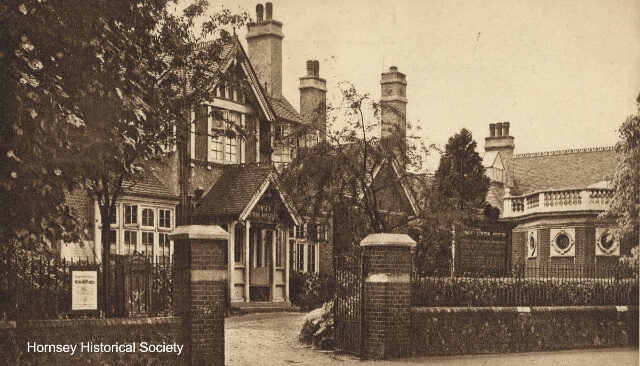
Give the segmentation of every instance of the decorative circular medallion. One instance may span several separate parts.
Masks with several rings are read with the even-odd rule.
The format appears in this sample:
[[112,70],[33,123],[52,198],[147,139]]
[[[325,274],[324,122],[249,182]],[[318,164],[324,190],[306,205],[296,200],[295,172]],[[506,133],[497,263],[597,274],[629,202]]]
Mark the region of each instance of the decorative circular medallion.
[[568,234],[564,231],[560,231],[555,237],[552,243],[554,248],[559,254],[563,255],[567,253],[571,249],[573,245],[573,241]]
[[599,247],[604,253],[608,255],[612,253],[616,250],[619,243],[616,241],[612,233],[607,229],[600,237],[597,243]]
[[570,245],[570,241],[569,237],[565,234],[561,234],[557,236],[556,237],[555,242],[557,247],[562,250],[566,250]]

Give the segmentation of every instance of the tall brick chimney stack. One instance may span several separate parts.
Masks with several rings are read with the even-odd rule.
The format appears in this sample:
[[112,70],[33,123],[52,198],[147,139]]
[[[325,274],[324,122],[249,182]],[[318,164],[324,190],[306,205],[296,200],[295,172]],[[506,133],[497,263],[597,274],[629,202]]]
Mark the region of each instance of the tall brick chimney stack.
[[326,80],[319,77],[319,62],[316,60],[308,60],[306,64],[307,71],[307,75],[300,78],[300,113],[303,117],[312,122],[313,127],[319,131],[319,136],[321,141],[326,141]]
[[282,32],[282,23],[272,19],[273,11],[273,6],[271,2],[267,2],[264,7],[261,3],[256,6],[256,21],[248,24],[248,32],[246,36],[248,47],[248,57],[256,72],[261,84],[265,89],[268,95],[278,98],[282,97],[282,40],[284,36]]
[[[406,75],[398,71],[397,67],[391,66],[388,72],[382,74],[381,83],[381,139],[383,143],[389,143],[398,148],[399,152],[406,155],[406,106],[408,102],[406,96]],[[405,158],[404,155],[400,160],[404,162]]]
[[509,188],[513,187],[513,158],[515,145],[514,144],[514,137],[510,135],[510,122],[503,122],[499,123],[490,123],[489,128],[490,132],[489,137],[485,137],[485,147],[484,145],[485,152],[499,151],[501,156],[504,167],[504,179],[505,187]]

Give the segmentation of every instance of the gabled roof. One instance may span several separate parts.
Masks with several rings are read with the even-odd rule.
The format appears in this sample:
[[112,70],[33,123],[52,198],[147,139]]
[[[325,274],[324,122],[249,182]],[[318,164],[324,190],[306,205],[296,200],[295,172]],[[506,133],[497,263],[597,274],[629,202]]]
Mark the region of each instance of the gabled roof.
[[[256,73],[249,61],[248,57],[237,36],[234,36],[230,42],[223,45],[220,54],[220,61],[213,64],[209,71],[212,74],[219,73],[225,73],[229,67],[233,64],[235,59],[239,63],[250,85],[254,95],[263,113],[269,121],[276,121],[276,114],[270,104],[267,95],[261,86]],[[198,45],[203,48],[210,47],[215,43],[212,40]],[[187,85],[187,89],[190,90],[191,86]],[[212,87],[216,87],[217,81]],[[171,60],[168,56],[166,61]]]
[[194,211],[193,218],[199,221],[211,218],[231,218],[237,220],[244,220],[270,185],[278,192],[283,203],[287,209],[293,222],[297,225],[300,221],[292,204],[280,187],[275,168],[270,164],[241,164],[225,166],[222,174],[209,191],[198,203]]
[[307,122],[284,97],[280,98],[268,97],[270,103],[278,118],[291,122],[302,124],[306,124]]
[[[284,96],[276,97],[269,96],[264,90],[250,61],[242,45],[236,35],[231,42],[223,45],[220,56],[221,62],[213,65],[210,73],[220,72],[225,73],[234,60],[238,61],[251,86],[257,101],[267,119],[272,122],[278,119],[299,124],[306,124],[309,122],[304,119]],[[205,47],[213,42],[205,42],[200,46]]]
[[179,201],[179,197],[175,194],[163,183],[160,180],[153,172],[146,174],[140,181],[125,181],[123,184],[123,196],[129,196],[170,200],[175,202]]
[[245,51],[238,39],[234,37],[234,43],[227,48],[226,44],[222,54],[223,64],[225,69],[229,66],[234,58],[241,54],[240,60],[242,68],[252,87],[255,96],[263,110],[263,112],[269,121],[274,121],[276,118],[291,122],[302,124],[308,123],[297,111],[284,96],[276,97],[270,96],[264,91],[255,71],[253,68]]
[[616,154],[612,147],[601,147],[597,148],[577,149],[537,153],[517,154],[514,157],[514,188],[510,194],[519,195],[531,193],[538,191],[557,189],[581,189],[602,181],[612,179],[617,165]]
[[[406,201],[401,203],[407,203],[413,215],[417,215],[417,209],[414,197],[412,196],[410,188],[405,183],[401,174],[401,168],[392,160],[391,163],[385,162],[376,168],[373,173],[373,180],[374,184],[381,171],[390,166],[392,167],[391,171],[397,180],[401,192],[391,192],[390,189],[385,189],[389,192],[380,192],[380,200],[395,200]],[[386,202],[386,206],[391,206],[398,202]],[[403,196],[399,197],[393,193],[399,193]],[[381,202],[381,204],[385,204],[385,202]]]
[[263,112],[269,121],[275,121],[276,117],[274,110],[269,101],[266,93],[262,87],[257,75],[249,60],[248,56],[236,36],[235,39],[235,48],[236,52],[241,52],[242,56],[240,59],[241,66],[251,85],[255,96]]
[[498,168],[503,169],[502,157],[499,151],[490,151],[484,153],[482,164],[485,168]]

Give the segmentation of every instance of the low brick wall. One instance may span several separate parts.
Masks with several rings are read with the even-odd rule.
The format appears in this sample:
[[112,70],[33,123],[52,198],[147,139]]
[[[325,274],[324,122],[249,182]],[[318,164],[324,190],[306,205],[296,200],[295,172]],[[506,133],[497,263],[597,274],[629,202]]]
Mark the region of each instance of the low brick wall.
[[[150,352],[150,345],[171,345],[176,344],[183,345],[180,332],[180,317],[168,318],[104,319],[33,320],[27,321],[0,321],[0,358],[5,364],[36,365],[76,365],[98,364],[121,365],[137,364],[144,365],[151,364],[178,365],[186,348],[182,347],[182,355],[168,352]],[[111,345],[132,345],[135,341],[135,352],[97,352],[88,347],[90,342],[94,348],[100,344]],[[46,352],[35,352],[33,346],[30,351],[27,346],[35,344],[40,345],[75,345],[76,349],[73,355],[63,349],[50,349]],[[83,342],[86,347],[82,348]]]
[[619,308],[612,306],[587,306],[583,307],[534,307],[528,308],[506,307],[469,307],[449,308],[433,307],[411,308],[412,356],[441,355],[453,355],[547,351],[567,349],[625,347],[638,347],[638,307]]

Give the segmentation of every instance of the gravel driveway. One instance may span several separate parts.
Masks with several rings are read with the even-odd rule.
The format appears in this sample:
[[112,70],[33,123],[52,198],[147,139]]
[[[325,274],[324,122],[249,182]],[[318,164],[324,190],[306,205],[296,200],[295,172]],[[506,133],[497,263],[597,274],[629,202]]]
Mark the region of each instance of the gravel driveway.
[[264,313],[230,317],[225,320],[226,364],[230,366],[243,365],[333,365],[345,365],[345,361],[358,361],[348,356],[335,356],[329,352],[321,352],[304,346],[296,340],[302,325],[302,320],[305,314],[299,313]]

